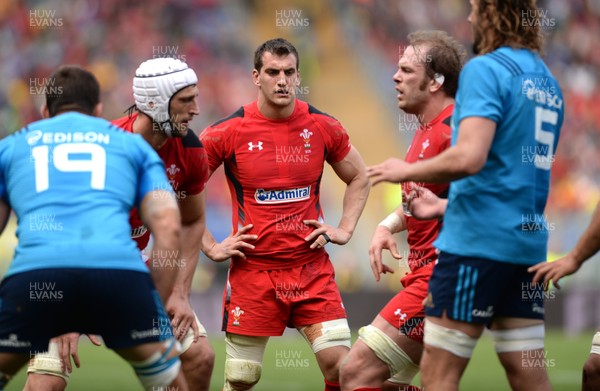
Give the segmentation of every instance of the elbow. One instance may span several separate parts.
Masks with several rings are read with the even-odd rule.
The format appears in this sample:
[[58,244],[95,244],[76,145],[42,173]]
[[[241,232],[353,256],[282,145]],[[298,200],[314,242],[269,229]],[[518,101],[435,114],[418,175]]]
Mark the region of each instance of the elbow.
[[365,198],[367,198],[371,188],[372,184],[366,172],[366,170],[363,170],[360,174],[355,177],[355,180],[358,185],[359,188],[362,189]]
[[153,217],[150,227],[156,241],[161,243],[166,246],[174,248],[179,248],[182,234],[182,226],[178,209],[166,208],[161,211],[156,213]]
[[456,174],[461,177],[471,176],[476,174],[482,170],[486,162],[486,158],[463,156],[459,161],[458,167]]
[[361,176],[360,181],[362,189],[363,187],[368,193],[370,189],[372,185],[372,184],[369,177],[366,172],[367,171],[364,171]]

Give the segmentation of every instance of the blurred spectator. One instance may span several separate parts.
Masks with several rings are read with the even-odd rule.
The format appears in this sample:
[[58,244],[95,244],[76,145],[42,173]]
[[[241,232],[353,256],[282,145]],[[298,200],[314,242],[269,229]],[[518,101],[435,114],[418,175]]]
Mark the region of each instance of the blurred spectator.
[[[600,33],[600,0],[548,0],[538,2],[546,39],[542,55],[563,88],[566,108],[563,128],[553,171],[552,186],[546,213],[549,219],[555,222],[563,219],[561,215],[575,213],[583,210],[591,214],[600,196],[600,114],[596,105],[600,98],[600,52],[598,48]],[[377,48],[387,63],[395,65],[398,58],[398,47],[404,48],[406,35],[413,30],[434,28],[444,30],[456,37],[469,47],[471,28],[466,19],[469,11],[467,2],[460,0],[413,0],[399,1],[377,0],[352,0],[349,10],[346,1],[338,0],[336,4],[338,8],[356,14],[360,25],[368,27],[364,34],[369,46]],[[560,253],[568,250],[576,236],[568,233],[559,243],[551,241],[551,246]]]
[[[252,67],[251,58],[255,40],[250,16],[260,11],[259,1],[209,0],[80,0],[73,2],[53,0],[0,1],[0,4],[0,108],[0,138],[39,118],[39,108],[48,76],[60,63],[77,63],[92,70],[101,82],[106,118],[118,118],[132,103],[131,79],[138,64],[152,56],[171,56],[187,62],[198,73],[200,115],[191,124],[196,133],[214,121],[234,111],[243,103],[254,99],[256,92],[248,76]],[[600,195],[600,112],[594,104],[600,99],[600,0],[546,0],[537,2],[547,24],[544,57],[561,84],[565,97],[566,115],[555,163],[547,214],[553,225],[559,227],[558,232],[551,236],[550,249],[558,253],[571,249],[579,235],[577,228],[585,225],[585,209],[590,215]],[[350,41],[353,56],[377,61],[361,49],[366,47],[380,54],[376,72],[366,72],[359,77],[367,77],[374,86],[389,87],[398,58],[399,47],[406,45],[405,38],[410,31],[423,28],[445,30],[465,43],[470,41],[471,29],[467,22],[468,2],[460,0],[329,0],[320,5],[335,7],[337,17],[327,19],[318,13],[310,14],[311,28],[286,31],[306,54],[302,60],[303,86],[311,86],[322,76],[317,31],[325,23],[335,23],[345,31],[345,39]],[[214,175],[208,188],[209,223],[215,227],[216,235],[227,236],[228,232],[218,231],[222,221],[229,221],[231,211],[227,198],[227,186],[222,175]],[[391,116],[398,116],[391,98]],[[369,246],[356,238],[358,248]],[[206,269],[210,276],[215,271],[211,267]],[[276,11],[270,9],[269,20]],[[352,280],[349,286],[361,283]],[[280,33],[270,25],[274,34]],[[407,132],[400,136],[411,137]]]

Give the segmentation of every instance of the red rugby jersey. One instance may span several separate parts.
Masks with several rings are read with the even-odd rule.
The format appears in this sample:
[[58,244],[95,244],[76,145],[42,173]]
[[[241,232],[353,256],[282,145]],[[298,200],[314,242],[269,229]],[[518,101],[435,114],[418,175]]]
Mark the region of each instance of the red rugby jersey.
[[[198,194],[202,192],[208,179],[208,164],[205,149],[195,133],[190,129],[185,137],[177,137],[169,138],[165,144],[157,152],[165,164],[168,179],[173,190],[179,199]],[[138,211],[135,207],[130,214],[131,236],[137,243],[139,249],[143,250],[149,243],[150,233],[141,220]],[[134,112],[131,116],[127,116],[111,121],[116,125],[133,134],[133,123],[138,114]]]
[[[415,134],[404,160],[411,163],[434,157],[449,147],[451,143],[451,132],[450,123],[454,105],[449,105],[440,114],[429,123],[421,125]],[[405,213],[408,235],[407,240],[410,250],[408,257],[408,263],[412,272],[437,259],[437,254],[433,244],[442,226],[441,220],[419,220]],[[446,199],[450,184],[419,183],[423,187]],[[403,200],[409,193],[408,184],[404,183],[402,187]]]
[[[211,125],[201,133],[200,138],[206,149],[210,170],[215,171],[223,162],[232,200],[232,219],[234,233],[242,226],[252,223],[255,227],[249,232],[258,235],[254,250],[244,250],[247,258],[242,264],[248,267],[266,269],[298,266],[308,262],[325,250],[308,248],[311,243],[303,240],[314,228],[302,224],[305,219],[322,220],[323,216],[319,199],[319,189],[325,160],[330,164],[341,161],[348,153],[351,147],[346,131],[336,119],[319,111],[305,102],[296,99],[294,111],[289,118],[278,120],[266,118],[258,110],[256,101],[242,107],[230,116]],[[232,262],[242,262],[234,258]]]

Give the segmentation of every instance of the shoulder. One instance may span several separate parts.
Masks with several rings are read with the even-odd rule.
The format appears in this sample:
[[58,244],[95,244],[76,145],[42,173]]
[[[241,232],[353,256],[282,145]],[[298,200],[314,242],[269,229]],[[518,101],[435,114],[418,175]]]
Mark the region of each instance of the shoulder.
[[494,65],[493,60],[489,57],[490,53],[485,55],[479,56],[473,58],[466,63],[461,71],[461,75],[465,75],[465,74],[469,75],[485,73],[493,71]]
[[192,129],[188,129],[188,130],[187,134],[183,137],[181,139],[182,146],[185,148],[201,148],[204,146],[203,145],[199,138]]
[[319,127],[323,128],[325,131],[330,132],[338,133],[341,131],[345,133],[345,131],[342,125],[336,118],[329,114],[324,112],[309,104],[302,102],[307,106],[306,111],[312,120],[317,123]]
[[336,118],[329,114],[320,110],[313,106],[307,103],[302,101],[297,101],[301,104],[306,106],[305,110],[307,111],[308,115],[309,115],[316,120],[321,121],[334,121],[338,123],[340,122],[336,119]]
[[241,121],[246,115],[246,111],[245,107],[240,107],[239,109],[230,115],[215,122],[202,131],[199,137],[200,141],[206,146],[212,142],[218,142],[225,138],[229,134],[238,127]]
[[228,124],[231,124],[239,122],[245,115],[246,110],[245,107],[240,107],[240,108],[228,116],[221,119],[215,122],[209,126],[209,128],[218,127],[216,126],[222,125],[224,126]]
[[125,116],[111,121],[112,124],[120,128],[129,132],[132,132],[133,128],[132,127],[134,122],[137,115],[137,113],[133,113],[135,114]]
[[472,59],[465,65],[464,70],[465,72],[476,72],[483,75],[488,74],[488,75],[517,76],[524,73],[519,61],[519,57],[509,48],[501,48],[481,56],[478,56]]

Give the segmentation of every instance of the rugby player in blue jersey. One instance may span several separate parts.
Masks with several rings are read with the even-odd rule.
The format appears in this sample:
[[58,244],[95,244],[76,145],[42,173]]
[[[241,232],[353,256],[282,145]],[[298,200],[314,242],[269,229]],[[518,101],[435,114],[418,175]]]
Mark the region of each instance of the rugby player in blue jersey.
[[[127,133],[99,117],[101,113],[98,82],[92,74],[76,66],[62,66],[51,76],[42,113],[45,119],[33,123],[0,141],[0,228],[4,230],[11,208],[16,213],[18,243],[13,260],[0,285],[0,376],[4,385],[35,353],[47,351],[50,338],[71,332],[101,335],[108,347],[113,349],[132,366],[145,389],[170,386],[187,391],[178,356],[180,345],[173,336],[163,302],[171,292],[177,271],[175,267],[156,267],[149,271],[130,235],[129,214],[132,207],[138,207],[145,222],[155,236],[154,255],[168,257],[180,250],[181,220],[175,197],[169,188],[164,166],[159,157],[141,137]],[[170,265],[167,258],[159,265]]]
[[[438,263],[434,268],[426,301],[425,348],[421,363],[423,388],[439,391],[456,390],[477,341],[486,326],[491,330],[499,358],[513,390],[550,390],[544,348],[544,284],[533,284],[527,268],[547,258],[548,225],[544,213],[550,182],[550,172],[564,115],[563,97],[559,85],[539,55],[541,48],[540,13],[534,0],[471,0],[472,9],[468,19],[473,28],[475,57],[461,71],[454,113],[452,146],[434,158],[411,164],[394,158],[368,169],[374,184],[383,181],[451,182],[448,200],[437,200],[437,212],[426,217],[440,216],[444,211],[444,224],[435,246],[441,250]],[[427,203],[434,203],[431,194],[421,190]]]

